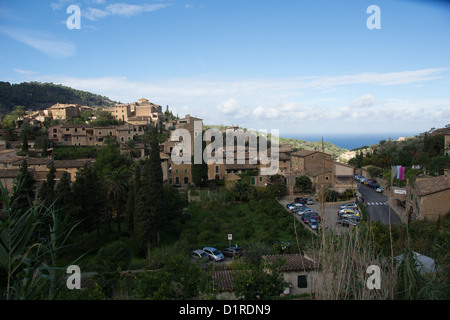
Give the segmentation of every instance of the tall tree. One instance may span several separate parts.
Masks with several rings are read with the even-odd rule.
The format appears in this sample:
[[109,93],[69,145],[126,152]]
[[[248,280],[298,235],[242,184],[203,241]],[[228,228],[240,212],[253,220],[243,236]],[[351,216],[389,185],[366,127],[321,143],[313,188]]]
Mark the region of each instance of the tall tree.
[[125,173],[121,169],[116,169],[106,174],[104,181],[104,186],[106,193],[107,199],[112,202],[115,210],[119,236],[121,235],[121,216],[122,208],[121,204],[124,202],[124,198],[126,193],[126,182],[127,178]]
[[95,169],[92,166],[86,165],[77,172],[76,180],[73,184],[73,201],[76,206],[76,216],[77,220],[81,221],[80,230],[90,232],[95,226],[99,232],[99,226],[101,219],[101,217],[105,210],[105,204],[106,200],[104,191],[98,175]]
[[22,164],[20,165],[19,174],[16,179],[14,185],[14,189],[15,191],[13,195],[14,203],[14,207],[17,208],[26,209],[30,207],[31,202],[35,196],[35,187],[36,181],[28,169],[27,161],[23,160]]
[[[191,162],[191,166],[192,180],[196,187],[203,187],[206,183],[208,180],[208,166],[206,162],[203,158],[203,152],[202,154],[202,160],[201,164],[195,164],[194,161],[194,155],[192,155]],[[202,142],[202,150],[205,150],[206,146],[206,142],[204,141],[203,140],[204,132],[202,132],[202,134],[194,138],[196,139],[200,139]]]
[[135,234],[135,225],[137,206],[138,208],[139,193],[141,189],[141,171],[143,166],[142,161],[134,162],[134,171],[130,178],[128,191],[126,213],[126,217],[128,224],[128,228],[132,236],[136,235]]
[[142,175],[142,185],[139,196],[138,212],[137,216],[136,233],[141,242],[146,244],[147,248],[147,255],[150,260],[150,249],[153,238],[159,246],[160,242],[160,230],[164,224],[165,220],[163,197],[163,177],[157,132],[157,128],[151,128],[151,137],[149,158],[144,163]]
[[54,165],[54,163],[52,163],[49,169],[46,179],[42,184],[39,190],[39,199],[40,197],[42,203],[47,207],[48,207],[54,202],[55,198],[55,187],[56,169]]
[[72,201],[73,197],[71,188],[71,184],[69,174],[67,171],[64,171],[55,189],[55,195],[56,203],[58,208],[63,210],[67,210],[72,208]]

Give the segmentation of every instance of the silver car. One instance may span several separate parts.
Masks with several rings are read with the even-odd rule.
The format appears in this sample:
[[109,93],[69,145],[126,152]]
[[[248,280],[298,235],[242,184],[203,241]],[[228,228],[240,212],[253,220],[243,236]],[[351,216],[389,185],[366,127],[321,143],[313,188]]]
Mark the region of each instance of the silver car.
[[219,262],[224,260],[224,256],[221,252],[216,249],[212,247],[204,247],[203,250],[204,251],[209,255],[210,259],[215,260],[213,261]]

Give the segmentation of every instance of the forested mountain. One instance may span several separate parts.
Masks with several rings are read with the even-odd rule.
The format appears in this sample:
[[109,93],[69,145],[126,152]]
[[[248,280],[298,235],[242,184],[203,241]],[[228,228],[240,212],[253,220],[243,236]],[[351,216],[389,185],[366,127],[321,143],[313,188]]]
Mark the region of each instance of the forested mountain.
[[12,84],[8,82],[0,82],[0,115],[3,116],[11,112],[14,107],[18,105],[24,106],[26,110],[38,110],[47,108],[57,103],[70,103],[88,106],[107,106],[115,104],[109,98],[83,91],[78,90],[68,87],[51,83],[25,82],[18,84]]

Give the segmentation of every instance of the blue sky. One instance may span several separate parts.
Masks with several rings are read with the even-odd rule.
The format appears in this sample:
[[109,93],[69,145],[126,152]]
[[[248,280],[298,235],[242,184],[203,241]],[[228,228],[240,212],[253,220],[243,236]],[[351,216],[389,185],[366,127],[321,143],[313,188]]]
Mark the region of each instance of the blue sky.
[[[203,118],[206,124],[238,125],[253,129],[280,129],[280,136],[287,135],[366,133],[395,133],[402,135],[427,131],[432,127],[442,127],[450,123],[450,6],[442,1],[372,0],[322,0],[310,1],[288,0],[152,0],[52,0],[46,1],[0,0],[0,80],[15,83],[27,81],[53,82],[103,95],[120,102],[133,102],[143,97],[170,109],[182,116],[188,113]],[[68,30],[66,22],[70,15],[65,11],[73,3],[81,9],[81,29]],[[372,15],[366,11],[371,4],[380,7],[381,29],[367,29],[366,21]]]

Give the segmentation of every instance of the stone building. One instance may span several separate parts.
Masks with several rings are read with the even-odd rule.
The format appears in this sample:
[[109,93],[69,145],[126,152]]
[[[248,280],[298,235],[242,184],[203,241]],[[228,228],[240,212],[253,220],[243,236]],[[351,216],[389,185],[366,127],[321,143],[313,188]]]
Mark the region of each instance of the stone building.
[[441,176],[418,179],[406,188],[406,218],[410,217],[411,221],[417,219],[421,220],[425,219],[433,221],[437,220],[439,216],[443,216],[450,211],[450,178],[448,174],[448,170],[446,170],[445,174]]

